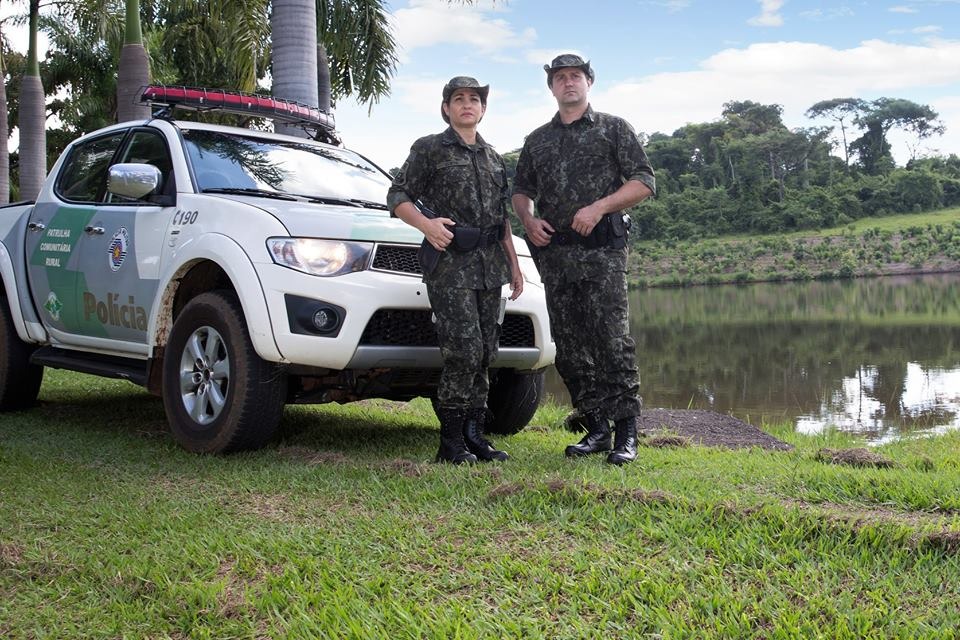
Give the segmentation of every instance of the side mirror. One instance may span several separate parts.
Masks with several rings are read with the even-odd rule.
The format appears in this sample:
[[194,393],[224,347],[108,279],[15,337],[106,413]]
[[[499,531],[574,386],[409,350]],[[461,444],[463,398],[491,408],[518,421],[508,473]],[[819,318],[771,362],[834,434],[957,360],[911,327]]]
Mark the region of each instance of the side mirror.
[[113,165],[109,169],[107,183],[108,192],[125,198],[140,199],[155,191],[162,182],[161,171],[153,165],[136,163],[121,163]]

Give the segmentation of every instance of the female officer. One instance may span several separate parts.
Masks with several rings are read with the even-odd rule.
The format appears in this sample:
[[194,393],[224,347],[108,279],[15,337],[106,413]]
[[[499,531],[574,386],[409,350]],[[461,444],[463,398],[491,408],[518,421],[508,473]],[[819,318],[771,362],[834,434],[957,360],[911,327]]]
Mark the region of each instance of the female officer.
[[476,130],[486,108],[489,85],[482,86],[473,77],[459,76],[452,78],[442,89],[441,116],[450,126],[441,133],[420,138],[412,145],[411,152],[388,191],[388,204],[393,214],[422,232],[430,249],[440,253],[435,265],[421,259],[428,296],[434,313],[443,366],[439,389],[437,414],[441,425],[440,447],[435,460],[457,464],[508,459],[506,452],[495,449],[484,436],[489,367],[496,354],[502,318],[501,288],[509,282],[512,301],[522,293],[523,281],[508,221],[506,204],[509,197],[504,161]]

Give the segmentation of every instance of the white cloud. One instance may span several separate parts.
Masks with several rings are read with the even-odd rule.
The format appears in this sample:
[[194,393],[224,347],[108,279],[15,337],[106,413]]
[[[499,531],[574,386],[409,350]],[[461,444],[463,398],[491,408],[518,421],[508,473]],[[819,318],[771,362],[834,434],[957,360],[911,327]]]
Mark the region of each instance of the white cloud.
[[[743,49],[727,49],[704,60],[697,71],[656,74],[594,90],[591,100],[595,108],[616,113],[626,118],[640,131],[670,133],[685,124],[714,121],[720,117],[723,103],[732,100],[751,100],[765,104],[783,105],[785,123],[791,127],[810,126],[814,123],[804,117],[804,112],[817,101],[838,97],[859,97],[870,99],[884,95],[895,97],[931,86],[960,82],[960,67],[955,62],[960,56],[960,42],[940,42],[922,46],[908,46],[871,39],[852,49],[840,50],[823,45],[795,42],[782,42],[755,44]],[[948,131],[960,133],[960,107],[948,101],[935,104]],[[935,139],[928,142],[933,147],[958,148]]]
[[[724,50],[702,61],[697,69],[685,72],[658,73],[616,82],[602,72],[590,95],[594,108],[626,117],[638,131],[670,133],[686,124],[719,120],[723,102],[745,100],[784,106],[784,122],[791,128],[833,124],[810,121],[803,113],[817,101],[839,97],[857,97],[870,100],[880,96],[901,97],[927,104],[921,96],[931,88],[960,82],[960,41],[933,41],[920,45],[906,45],[870,39],[846,50],[805,42],[771,42]],[[348,144],[388,167],[400,166],[414,138],[443,128],[439,115],[440,89],[447,78],[401,77],[394,81],[394,95],[389,108],[375,107],[372,119],[367,117],[365,107],[355,108],[355,116],[338,104],[338,124]],[[480,129],[483,136],[503,153],[521,147],[525,135],[554,115],[557,106],[542,80],[542,72],[536,67],[521,72],[530,78],[511,94],[491,77],[490,105]],[[920,154],[934,150],[960,150],[960,97],[929,100],[946,126],[947,136],[926,140]],[[906,142],[891,135],[898,163],[910,159]],[[531,57],[537,65],[549,60],[555,51],[544,50]]]
[[761,14],[753,17],[748,20],[748,24],[752,26],[771,27],[777,27],[783,25],[783,19],[779,12],[785,3],[785,0],[759,0],[761,7]]
[[894,13],[910,14],[914,14],[918,12],[915,8],[904,6],[896,6],[888,8],[888,11]]
[[916,34],[924,34],[937,33],[942,31],[942,27],[935,25],[925,25],[927,26],[922,26],[911,29],[911,33]]
[[410,51],[445,43],[461,45],[465,49],[476,49],[478,53],[489,56],[507,50],[526,46],[536,40],[536,31],[531,27],[518,32],[503,18],[492,18],[487,14],[499,11],[494,5],[482,6],[487,3],[465,6],[440,0],[413,0],[409,8],[399,9],[393,14],[394,32],[400,47],[401,62],[405,62]]
[[855,15],[853,10],[846,6],[840,6],[842,7],[832,8],[825,11],[821,9],[817,9],[801,12],[799,15],[804,18],[816,21],[822,21],[848,17]]
[[650,0],[641,3],[641,4],[665,8],[668,12],[673,13],[684,10],[690,6],[692,0]]

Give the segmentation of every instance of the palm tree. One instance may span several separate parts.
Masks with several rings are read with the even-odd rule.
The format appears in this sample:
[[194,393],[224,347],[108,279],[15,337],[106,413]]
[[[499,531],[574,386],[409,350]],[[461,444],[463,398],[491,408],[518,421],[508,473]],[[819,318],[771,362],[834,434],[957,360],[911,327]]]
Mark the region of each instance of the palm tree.
[[9,154],[8,143],[9,129],[7,115],[6,84],[5,78],[6,74],[4,67],[2,55],[2,33],[0,33],[0,204],[5,204],[9,202],[10,196],[9,171]]
[[27,65],[22,81],[20,93],[19,123],[20,135],[19,145],[20,157],[20,197],[24,199],[35,199],[41,190],[46,174],[46,110],[44,90],[40,77],[37,50],[37,34],[39,14],[39,0],[30,0],[29,35],[30,39]]
[[[389,16],[385,0],[317,0],[317,28],[319,41],[324,47],[330,61],[330,89],[333,101],[353,94],[360,103],[372,104],[390,93],[390,80],[396,69],[397,62],[396,51],[397,45],[390,29]],[[465,4],[472,4],[472,0],[448,0]]]
[[[318,105],[317,68],[317,33],[316,0],[273,0],[271,18],[273,77],[272,93],[277,97],[309,105]],[[308,135],[299,128],[291,125],[275,123],[276,132],[303,137]]]
[[139,11],[139,0],[125,0],[125,37],[119,60],[117,79],[117,122],[149,118],[150,112],[149,107],[139,102],[138,95],[142,87],[149,84],[150,76],[149,58],[143,44]]

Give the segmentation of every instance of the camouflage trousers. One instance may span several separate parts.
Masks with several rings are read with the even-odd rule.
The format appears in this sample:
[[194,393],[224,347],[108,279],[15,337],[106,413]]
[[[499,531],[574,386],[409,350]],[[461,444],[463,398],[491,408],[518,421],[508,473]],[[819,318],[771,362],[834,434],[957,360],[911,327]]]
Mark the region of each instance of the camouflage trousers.
[[626,276],[626,251],[609,254],[611,262],[605,270],[591,270],[591,275],[576,281],[547,281],[546,294],[551,330],[557,349],[555,365],[569,392],[574,407],[582,412],[600,409],[604,416],[613,420],[639,415],[642,403],[639,393],[639,376],[636,363],[635,342],[630,334]]
[[443,367],[438,393],[439,406],[453,408],[485,408],[489,389],[488,369],[496,356],[500,332],[499,319],[501,288],[478,290],[448,287],[437,287],[427,284],[427,292],[436,320],[435,326],[443,362]]

